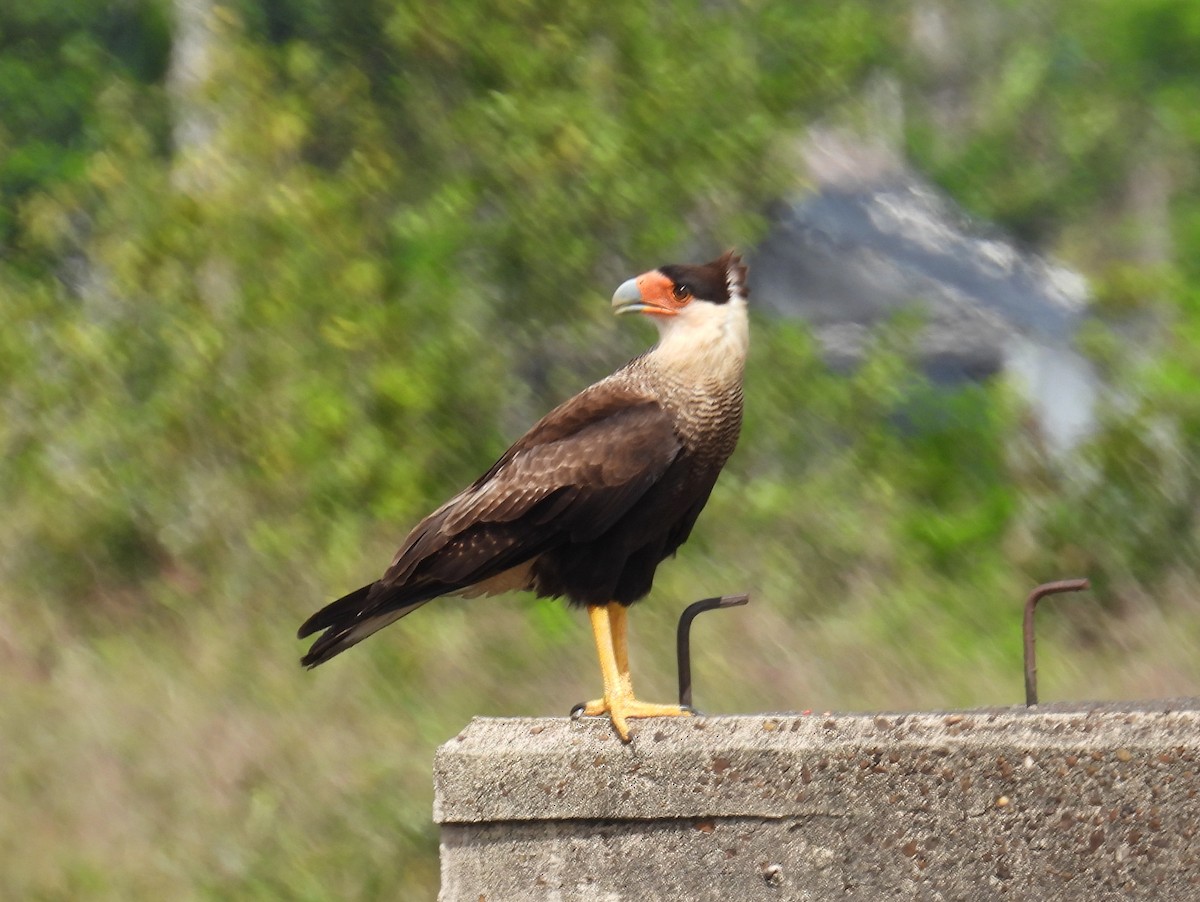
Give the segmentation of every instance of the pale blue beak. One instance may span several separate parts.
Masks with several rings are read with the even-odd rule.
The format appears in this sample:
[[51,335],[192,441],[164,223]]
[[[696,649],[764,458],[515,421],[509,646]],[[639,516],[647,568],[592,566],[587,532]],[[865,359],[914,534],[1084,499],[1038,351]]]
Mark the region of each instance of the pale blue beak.
[[631,278],[622,283],[617,289],[612,298],[612,305],[616,315],[641,312],[649,308],[644,302],[637,278]]

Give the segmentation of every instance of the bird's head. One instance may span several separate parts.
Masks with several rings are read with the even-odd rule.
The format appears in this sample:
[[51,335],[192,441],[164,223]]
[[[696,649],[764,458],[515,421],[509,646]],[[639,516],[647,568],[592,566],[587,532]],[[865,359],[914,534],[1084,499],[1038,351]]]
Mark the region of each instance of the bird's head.
[[747,268],[739,255],[730,251],[715,260],[702,264],[679,264],[665,265],[628,280],[620,285],[614,294],[612,302],[616,314],[641,313],[651,317],[662,330],[667,325],[666,320],[679,317],[689,319],[712,314],[704,309],[734,303],[744,306],[748,291],[746,283]]
[[708,263],[665,265],[624,282],[614,294],[612,303],[617,314],[642,313],[649,317],[659,329],[660,340],[648,357],[657,365],[675,371],[686,371],[696,378],[708,378],[719,372],[739,378],[748,347],[747,286],[747,267],[739,256],[731,251]]

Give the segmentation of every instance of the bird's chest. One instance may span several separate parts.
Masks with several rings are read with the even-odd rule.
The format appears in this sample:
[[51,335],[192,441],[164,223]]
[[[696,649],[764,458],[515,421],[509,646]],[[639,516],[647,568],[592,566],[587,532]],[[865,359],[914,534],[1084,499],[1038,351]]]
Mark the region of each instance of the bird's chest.
[[742,419],[742,395],[740,383],[731,385],[717,383],[678,387],[668,393],[667,404],[672,408],[680,437],[689,453],[701,464],[721,467],[728,458],[736,445]]

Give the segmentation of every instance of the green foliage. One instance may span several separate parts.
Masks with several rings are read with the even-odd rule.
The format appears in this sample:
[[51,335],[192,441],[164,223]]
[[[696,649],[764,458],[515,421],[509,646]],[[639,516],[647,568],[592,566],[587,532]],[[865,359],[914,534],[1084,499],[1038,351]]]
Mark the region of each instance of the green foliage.
[[1182,0],[1138,0],[1134,2],[1054,3],[1037,9],[1017,3],[997,34],[976,29],[951,66],[972,60],[956,91],[972,114],[959,128],[944,128],[934,102],[910,134],[912,151],[953,193],[977,211],[1029,237],[1053,242],[1093,277],[1096,311],[1117,328],[1089,324],[1080,342],[1118,389],[1099,431],[1076,463],[1076,477],[1065,481],[1043,471],[1031,525],[1042,546],[1034,558],[1043,567],[1056,558],[1089,573],[1111,592],[1158,585],[1181,568],[1190,574],[1198,563],[1195,440],[1200,433],[1197,405],[1197,265],[1191,249],[1200,207],[1193,163],[1200,130],[1196,67],[1200,22],[1195,5]]
[[105,6],[93,4],[68,11],[52,0],[29,0],[6,10],[0,23],[0,108],[5,112],[0,128],[0,243],[11,241],[15,226],[12,209],[31,192],[78,174],[88,156],[99,147],[87,130],[94,117],[98,86],[115,74],[149,84],[163,77],[169,48],[169,35],[161,7],[150,0],[127,0]]
[[[972,113],[949,128],[930,96],[946,83],[906,47],[907,12],[870,0],[707,4],[279,0],[214,6],[211,80],[195,93],[166,83],[173,43],[165,4],[133,1],[104,6],[24,2],[0,15],[0,455],[0,624],[0,757],[6,762],[0,846],[45,852],[9,856],[0,895],[16,898],[431,898],[437,877],[428,767],[432,750],[472,715],[563,712],[596,690],[585,624],[564,606],[523,600],[440,602],[312,676],[298,670],[292,629],[321,602],[376,575],[408,524],[483,469],[536,415],[649,339],[607,321],[607,292],[629,274],[670,258],[752,243],[768,201],[792,186],[791,143],[877,69],[899,70],[910,103],[910,149],[959,199],[1026,236],[1052,240],[1096,279],[1100,307],[1123,327],[1091,326],[1085,342],[1119,391],[1099,433],[1075,461],[1048,460],[1006,386],[935,390],[907,362],[919,322],[893,323],[854,373],[830,373],[805,327],[756,319],[743,443],[692,538],[634,618],[642,693],[669,694],[673,621],[687,600],[750,589],[754,605],[697,629],[699,703],[708,710],[1000,703],[1020,696],[1016,608],[1032,582],[1081,573],[1096,577],[1105,614],[1082,602],[1047,628],[1044,681],[1065,696],[1161,694],[1195,683],[1200,614],[1195,599],[1200,430],[1195,188],[1197,16],[1186,1],[1007,3],[1000,30],[978,29],[964,6],[958,92]],[[1139,221],[1120,202],[1148,165],[1169,183],[1168,251],[1144,266]],[[1155,334],[1132,316],[1171,326],[1161,354],[1141,353],[1129,335]]]
[[[331,54],[304,40],[258,48],[227,11],[214,19],[213,74],[203,96],[176,98],[176,117],[204,123],[205,140],[168,158],[141,113],[162,100],[113,70],[110,84],[94,94],[93,152],[77,177],[24,203],[17,245],[39,260],[84,260],[84,273],[69,293],[43,279],[14,285],[14,417],[8,447],[24,449],[13,478],[33,504],[20,557],[67,598],[95,583],[137,583],[156,570],[213,558],[228,542],[278,552],[297,539],[325,544],[331,524],[404,521],[481,465],[498,445],[506,374],[549,322],[584,322],[601,262],[635,247],[670,247],[686,233],[720,232],[721,242],[751,233],[755,206],[779,186],[780,173],[763,165],[788,90],[788,110],[800,109],[822,90],[777,70],[760,79],[752,22],[715,9],[689,19],[685,40],[662,41],[678,22],[630,3],[625,16],[585,5],[370,7],[371,41],[406,63],[401,71],[371,58],[360,69],[348,57],[362,46],[335,44]],[[845,77],[869,57],[869,40],[845,40],[863,21],[844,13],[808,38],[814,54],[824,47]],[[558,330],[556,339],[578,347],[584,329]],[[56,421],[53,441],[45,441],[48,410]],[[34,371],[56,374],[44,383],[28,379]],[[715,74],[706,59],[729,59]]]

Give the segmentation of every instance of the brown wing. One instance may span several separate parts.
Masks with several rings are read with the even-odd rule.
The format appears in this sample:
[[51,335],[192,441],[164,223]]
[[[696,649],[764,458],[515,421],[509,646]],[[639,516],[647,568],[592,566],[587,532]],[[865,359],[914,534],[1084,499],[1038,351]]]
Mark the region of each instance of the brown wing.
[[664,473],[682,449],[669,415],[651,398],[601,382],[552,411],[504,454],[482,477],[418,524],[407,537],[383,578],[321,608],[300,627],[300,638],[325,630],[301,662],[308,666],[317,666],[434,597],[469,588],[509,570],[568,540],[585,541],[606,532]]
[[439,595],[461,591],[512,569],[567,540],[585,541],[606,532],[664,473],[682,450],[670,416],[652,399],[612,384],[599,383],[549,413],[476,481],[418,524],[405,540],[384,576],[317,611],[299,630],[300,638],[324,631],[301,662],[310,667],[318,665]]
[[481,478],[414,527],[372,594],[381,595],[410,584],[438,586],[441,594],[477,583],[517,565],[566,540],[584,541],[606,532],[662,475],[682,448],[669,415],[652,399],[601,383],[551,412],[500,458]]

